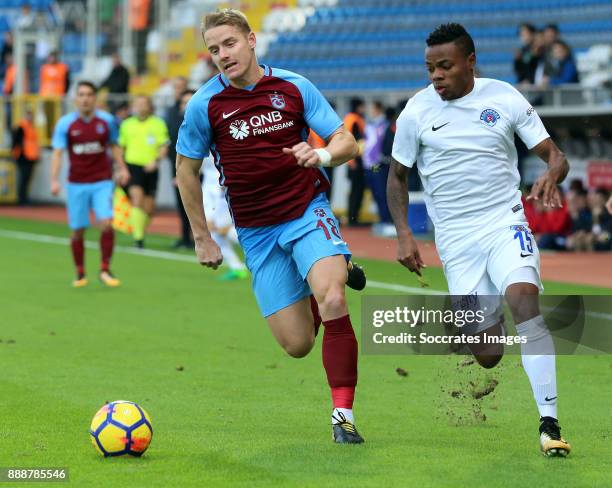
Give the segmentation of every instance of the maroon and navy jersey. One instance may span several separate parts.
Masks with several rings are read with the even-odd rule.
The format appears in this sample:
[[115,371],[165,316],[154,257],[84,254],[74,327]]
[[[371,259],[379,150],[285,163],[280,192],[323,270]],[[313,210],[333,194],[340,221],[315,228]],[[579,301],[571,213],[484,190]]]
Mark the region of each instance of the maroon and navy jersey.
[[118,131],[117,126],[112,115],[106,112],[96,110],[89,120],[82,119],[76,111],[62,116],[56,125],[52,141],[52,148],[57,149],[67,150],[69,159],[69,170],[68,181],[75,183],[88,183],[112,179],[112,163],[108,150],[110,145],[117,144]]
[[282,223],[302,216],[314,196],[329,189],[329,182],[321,168],[304,168],[298,165],[295,156],[284,154],[282,150],[307,140],[310,127],[324,139],[329,138],[343,123],[320,92],[305,78],[289,71],[264,66],[264,76],[254,85],[241,90],[230,85],[224,75],[218,75],[201,87],[188,104],[176,147],[177,153],[192,159],[203,159],[211,153],[220,174],[220,184],[227,188],[226,196],[236,225],[240,227],[258,227]]

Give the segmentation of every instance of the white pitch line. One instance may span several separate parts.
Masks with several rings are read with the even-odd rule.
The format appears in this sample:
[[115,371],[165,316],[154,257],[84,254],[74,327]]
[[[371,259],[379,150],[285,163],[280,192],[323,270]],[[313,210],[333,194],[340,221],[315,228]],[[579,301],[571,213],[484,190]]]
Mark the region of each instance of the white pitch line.
[[396,284],[381,282],[367,279],[367,288],[376,288],[402,292],[418,294],[425,295],[446,295],[447,293],[439,290],[428,288],[423,288],[413,287]]
[[[170,252],[146,249],[139,249],[123,246],[116,246],[114,251],[140,256],[176,261],[195,263],[196,260],[194,256],[183,255]],[[10,238],[50,244],[65,245],[70,245],[70,239],[66,238],[25,232],[0,229],[0,236]],[[397,284],[368,280],[367,284],[368,288],[374,288],[415,294],[428,295],[445,295],[445,292],[433,289],[413,287]],[[95,241],[85,241],[85,247],[93,249],[99,249],[99,243]]]
[[[196,263],[196,257],[169,252],[145,249],[139,249],[123,246],[116,246],[115,250],[119,252],[135,255],[182,262]],[[70,245],[70,239],[66,238],[25,232],[0,229],[0,236],[10,238],[35,242],[63,245]],[[424,295],[446,295],[447,293],[443,291],[429,288],[421,288],[406,286],[398,284],[367,280],[367,287]],[[587,315],[612,321],[612,314],[586,311]],[[86,241],[84,245],[88,248],[99,249],[99,243],[95,241]]]
[[[183,255],[170,252],[146,249],[139,249],[123,246],[115,246],[115,251],[136,255],[178,261],[195,263],[196,260],[194,256]],[[35,242],[56,244],[61,245],[70,245],[70,239],[66,238],[46,235],[0,229],[0,236],[5,237]],[[99,243],[95,241],[85,241],[85,248],[95,249],[99,249]]]

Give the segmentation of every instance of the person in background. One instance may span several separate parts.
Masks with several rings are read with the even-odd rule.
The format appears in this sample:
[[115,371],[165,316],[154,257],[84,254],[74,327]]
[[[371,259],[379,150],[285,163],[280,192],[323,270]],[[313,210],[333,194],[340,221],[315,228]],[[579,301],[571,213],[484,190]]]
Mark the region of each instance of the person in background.
[[612,217],[610,212],[606,207],[606,203],[609,198],[606,189],[600,188],[594,191],[592,198],[592,202],[591,211],[593,224],[592,229],[592,249],[596,251],[610,251],[612,248],[612,243],[611,239],[612,233]]
[[563,40],[558,40],[553,43],[552,56],[555,67],[556,74],[549,79],[548,82],[551,86],[557,86],[562,84],[575,83],[579,83],[579,77],[576,63],[570,48]]
[[117,106],[113,115],[118,128],[121,124],[121,123],[130,116],[130,107],[129,103],[125,102]]
[[[6,127],[12,127],[12,112],[13,114],[12,105],[9,96],[13,95],[16,88],[17,76],[17,67],[13,60],[13,55],[9,53],[6,57],[7,62],[2,91],[3,94],[6,98],[5,108],[6,118]],[[24,93],[28,94],[29,90],[27,70],[25,71],[23,80],[24,84]]]
[[[522,202],[529,226],[538,246],[545,249],[554,250],[565,250],[570,235],[572,231],[572,223],[566,201],[560,208],[547,208],[540,200],[526,199],[526,195],[531,191],[531,187],[527,187],[527,193],[522,197]],[[567,200],[570,198],[571,192],[568,192]]]
[[155,200],[159,171],[159,162],[166,157],[169,140],[166,124],[162,119],[154,115],[154,109],[152,101],[148,96],[140,95],[135,98],[133,105],[133,115],[125,120],[120,126],[118,143],[124,150],[124,157],[130,176],[128,191],[132,206],[131,217],[135,246],[140,249],[144,248],[144,238],[146,230],[155,210]]
[[560,39],[560,33],[557,24],[547,24],[537,37],[536,42],[542,45],[538,48],[541,50],[541,56],[536,71],[534,81],[535,85],[545,87],[549,85],[549,80],[558,74],[556,64],[553,55],[553,46],[556,41]]
[[353,136],[357,142],[360,149],[358,156],[348,162],[348,176],[351,183],[348,206],[348,226],[359,226],[359,215],[362,203],[365,186],[365,178],[363,165],[363,161],[361,155],[363,151],[365,126],[365,104],[363,100],[359,98],[353,98],[350,102],[350,112],[344,117],[344,126]]
[[29,203],[28,194],[28,190],[33,168],[39,159],[40,149],[37,133],[34,124],[32,111],[30,107],[26,108],[24,116],[12,133],[12,154],[18,170],[18,201],[19,205],[26,205]]
[[585,189],[576,187],[568,193],[568,208],[572,223],[571,228],[571,234],[567,240],[567,250],[584,251],[590,250],[592,239],[591,231],[593,224],[593,220],[592,215],[587,203],[587,193]]
[[391,236],[395,235],[395,228],[392,222],[388,207],[386,196],[386,187],[389,169],[389,165],[383,162],[382,148],[386,131],[391,122],[386,118],[383,104],[379,101],[375,101],[371,107],[371,116],[367,122],[365,128],[365,142],[363,154],[363,163],[366,182],[372,193],[378,209],[379,218],[379,222],[373,226],[372,231],[375,235],[383,236],[387,235]]
[[113,67],[107,78],[103,82],[100,88],[104,88],[108,89],[109,97],[108,106],[110,111],[114,114],[119,107],[127,101],[127,94],[129,89],[130,75],[129,71],[122,63],[119,55],[116,51],[112,56]]
[[4,33],[4,38],[1,51],[0,52],[0,80],[3,80],[5,75],[6,69],[8,64],[7,61],[9,55],[13,56],[13,36],[12,32],[8,31]]
[[182,248],[193,249],[194,243],[191,234],[190,224],[182,202],[176,180],[176,151],[175,147],[177,142],[179,130],[182,123],[186,105],[188,101],[195,92],[192,90],[188,90],[188,83],[186,78],[182,76],[178,76],[173,79],[174,99],[174,104],[167,109],[164,119],[167,125],[170,142],[168,149],[168,159],[170,164],[173,177],[172,181],[176,199],[177,210],[181,221],[181,236],[175,243],[173,247],[176,249]]
[[70,83],[70,74],[68,66],[59,60],[57,51],[52,51],[49,55],[46,62],[40,67],[40,79],[39,96],[48,98],[43,103],[44,110],[47,122],[47,133],[50,138],[55,123],[55,115],[60,116],[59,98],[65,95],[68,91]]
[[34,27],[35,19],[35,14],[31,7],[28,3],[22,3],[21,11],[17,19],[15,26],[17,29],[24,30],[28,30]]
[[145,73],[147,68],[146,51],[147,39],[150,27],[150,14],[151,0],[125,0],[129,2],[129,10],[130,28],[133,33],[134,39],[136,59],[136,72],[138,76]]
[[514,70],[516,77],[517,84],[525,84],[532,85],[535,80],[535,74],[540,58],[537,48],[536,37],[537,30],[532,24],[524,22],[519,27],[519,36],[521,44],[521,48],[516,51],[514,62]]

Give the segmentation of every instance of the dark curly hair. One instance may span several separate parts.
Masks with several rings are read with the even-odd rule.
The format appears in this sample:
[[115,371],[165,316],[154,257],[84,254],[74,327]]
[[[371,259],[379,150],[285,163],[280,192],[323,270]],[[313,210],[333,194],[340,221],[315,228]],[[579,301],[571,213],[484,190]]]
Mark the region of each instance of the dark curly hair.
[[475,47],[473,39],[463,26],[457,23],[448,23],[446,24],[442,24],[429,34],[426,43],[429,47],[448,43],[452,42],[458,45],[462,49],[466,56],[475,53]]

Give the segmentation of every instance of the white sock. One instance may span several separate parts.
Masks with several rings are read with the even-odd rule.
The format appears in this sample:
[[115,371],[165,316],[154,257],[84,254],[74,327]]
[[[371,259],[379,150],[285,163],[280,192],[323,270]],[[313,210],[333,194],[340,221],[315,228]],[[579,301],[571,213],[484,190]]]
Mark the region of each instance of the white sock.
[[231,270],[241,270],[245,269],[245,266],[240,259],[234,249],[232,244],[226,236],[222,236],[214,231],[211,235],[215,241],[219,246],[224,260]]
[[235,227],[233,225],[228,232],[226,236],[229,240],[235,244],[239,244],[239,242],[237,232]]
[[342,418],[341,414],[350,422],[354,424],[354,420],[353,413],[352,409],[340,408],[334,408],[332,415],[332,424],[339,424]]
[[516,326],[517,331],[519,336],[525,336],[527,340],[526,344],[521,344],[522,362],[525,371],[530,381],[539,412],[541,417],[547,416],[557,418],[557,392],[554,342],[542,316],[539,315]]

